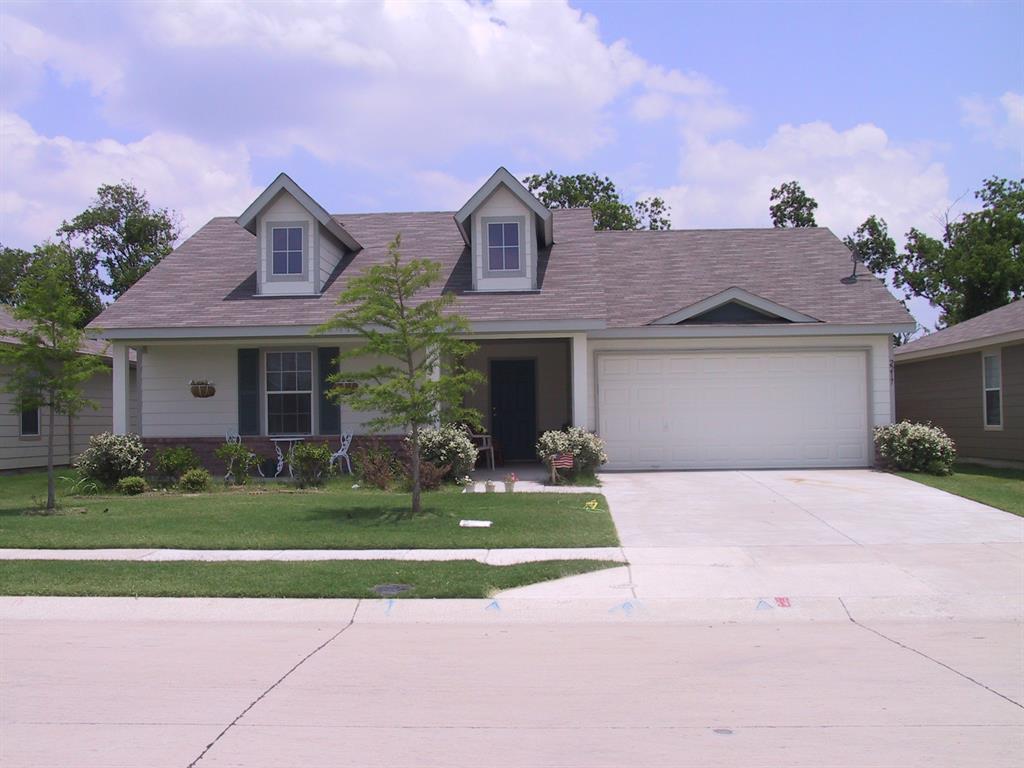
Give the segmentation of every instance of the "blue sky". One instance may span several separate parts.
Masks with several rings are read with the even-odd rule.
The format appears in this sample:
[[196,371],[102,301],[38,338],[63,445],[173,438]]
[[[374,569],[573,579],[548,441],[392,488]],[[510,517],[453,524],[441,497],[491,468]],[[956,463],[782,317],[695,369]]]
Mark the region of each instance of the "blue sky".
[[[913,225],[934,233],[948,206],[971,206],[970,194],[988,175],[1021,176],[1024,166],[1024,3],[464,3],[58,4],[5,2],[0,7],[0,243],[24,246],[40,241],[87,204],[98,184],[129,177],[145,189],[154,203],[178,210],[188,234],[214,215],[236,215],[280,170],[285,170],[331,211],[456,209],[499,164],[520,175],[551,168],[561,172],[594,171],[611,176],[628,196],[659,194],[669,200],[675,227],[766,226],[770,186],[796,177],[820,203],[818,221],[842,237],[872,212],[885,217],[898,237]],[[934,324],[935,311],[918,301],[911,308],[924,325]]]

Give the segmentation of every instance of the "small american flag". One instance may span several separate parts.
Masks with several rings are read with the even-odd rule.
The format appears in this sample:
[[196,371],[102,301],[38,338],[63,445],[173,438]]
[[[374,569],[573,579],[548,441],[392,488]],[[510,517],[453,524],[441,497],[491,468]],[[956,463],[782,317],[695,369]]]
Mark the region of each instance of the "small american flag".
[[557,454],[550,457],[550,462],[553,469],[569,469],[573,467],[574,463],[574,458],[572,454]]

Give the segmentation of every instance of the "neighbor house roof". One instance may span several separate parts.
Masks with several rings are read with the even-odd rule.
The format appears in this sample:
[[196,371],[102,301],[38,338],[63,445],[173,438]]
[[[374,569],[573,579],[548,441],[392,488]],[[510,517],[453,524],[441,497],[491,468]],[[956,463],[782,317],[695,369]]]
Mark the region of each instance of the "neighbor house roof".
[[1024,299],[1020,299],[1004,306],[944,329],[929,334],[899,347],[893,352],[897,358],[907,356],[916,357],[965,351],[986,346],[1001,340],[1024,339]]
[[[27,322],[14,319],[7,306],[0,305],[0,342],[11,343],[19,343],[13,332],[27,330],[31,325]],[[84,339],[78,350],[83,353],[107,357],[111,356],[108,350],[109,342],[101,340],[89,339]]]
[[444,282],[424,292],[425,298],[447,291],[458,295],[456,309],[474,323],[572,322],[583,328],[644,326],[713,295],[737,287],[820,322],[844,324],[907,324],[912,318],[875,277],[862,273],[853,286],[839,282],[851,269],[850,252],[831,232],[824,228],[672,231],[664,232],[595,232],[590,209],[558,209],[551,211],[555,243],[538,254],[538,290],[518,292],[473,292],[470,254],[451,212],[351,214],[332,216],[363,248],[343,259],[319,296],[260,297],[256,292],[257,245],[255,237],[230,217],[213,219],[157,265],[90,325],[96,330],[213,328],[306,327],[324,322],[339,310],[335,302],[352,275],[387,258],[387,245],[401,232],[403,254],[442,263]]

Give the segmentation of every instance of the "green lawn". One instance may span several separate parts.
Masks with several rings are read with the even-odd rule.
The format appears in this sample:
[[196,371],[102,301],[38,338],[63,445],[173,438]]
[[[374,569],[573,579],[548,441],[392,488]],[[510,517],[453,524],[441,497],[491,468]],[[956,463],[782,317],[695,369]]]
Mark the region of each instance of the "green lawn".
[[925,474],[905,472],[898,472],[900,476],[970,499],[1019,515],[1024,516],[1024,470],[985,467],[980,465],[960,464],[955,466],[954,474],[947,476],[936,476]]
[[195,597],[346,598],[375,598],[374,585],[405,584],[413,588],[396,596],[416,598],[483,598],[505,589],[621,565],[613,562],[588,560],[548,561],[502,566],[487,565],[474,561],[413,562],[406,561],[228,562],[160,562],[21,560],[0,562],[0,595]]
[[[409,506],[409,495],[351,488],[351,479],[335,481],[322,490],[299,491],[273,484],[252,484],[244,489],[223,489],[195,496],[155,492],[133,497],[115,495],[69,496],[66,487],[59,487],[60,513],[51,515],[34,513],[45,494],[45,473],[0,476],[0,547],[29,548],[101,548],[300,549],[573,547],[615,546],[619,542],[603,496],[586,494],[462,494],[455,488],[424,494],[424,514],[412,519],[398,519]],[[492,528],[459,528],[459,519],[493,520]],[[598,502],[594,512],[584,506],[590,499]]]

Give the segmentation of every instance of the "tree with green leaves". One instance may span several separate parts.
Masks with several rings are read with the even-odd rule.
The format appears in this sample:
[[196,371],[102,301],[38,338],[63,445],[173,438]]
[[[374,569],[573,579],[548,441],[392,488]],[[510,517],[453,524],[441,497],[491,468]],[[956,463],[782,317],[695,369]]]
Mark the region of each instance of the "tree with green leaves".
[[106,184],[99,187],[96,198],[89,207],[69,222],[65,221],[57,232],[73,247],[103,266],[109,279],[102,286],[104,292],[118,298],[171,251],[180,233],[180,226],[174,213],[165,208],[154,209],[142,191],[129,181],[122,181],[118,184]]
[[878,240],[866,251],[872,260],[864,263],[877,275],[890,275],[895,286],[903,290],[907,298],[915,295],[924,297],[942,310],[941,323],[952,325],[990,311],[1024,296],[1024,181],[992,177],[974,195],[982,204],[981,210],[965,213],[956,219],[944,221],[941,239],[936,239],[913,227],[907,235],[906,246],[901,254],[887,246],[880,248]]
[[771,204],[769,209],[774,228],[817,227],[814,212],[818,206],[817,202],[805,192],[799,182],[792,180],[772,189],[770,195]]
[[884,274],[895,261],[897,250],[895,241],[889,234],[887,223],[884,219],[872,214],[852,234],[845,237],[844,242],[856,259],[874,273]]
[[389,244],[387,261],[369,267],[351,279],[337,301],[343,310],[312,332],[318,334],[341,331],[354,335],[361,343],[342,352],[341,359],[368,357],[377,361],[369,370],[340,372],[331,376],[331,396],[356,410],[377,413],[367,423],[373,432],[396,427],[403,428],[408,438],[412,497],[411,515],[421,512],[420,435],[423,428],[435,423],[443,413],[448,420],[479,423],[480,413],[462,406],[464,395],[484,379],[478,372],[465,369],[462,361],[476,346],[462,338],[470,328],[465,318],[451,311],[456,296],[448,293],[425,299],[416,297],[442,278],[442,265],[427,259],[402,260],[400,234]]
[[87,407],[97,407],[82,394],[82,385],[97,372],[105,368],[105,362],[97,356],[79,352],[85,335],[80,327],[82,310],[67,277],[72,267],[68,250],[56,244],[46,244],[36,250],[19,285],[19,302],[13,309],[13,317],[27,325],[10,333],[12,343],[0,343],[0,362],[9,368],[3,388],[13,394],[16,411],[45,407],[48,413],[47,462],[48,484],[46,509],[52,511],[56,503],[54,468],[55,419],[57,415],[73,418]]
[[22,249],[7,247],[0,244],[0,304],[13,305],[17,303],[17,295],[18,285],[26,272],[31,258],[31,253]]
[[590,207],[596,230],[668,230],[671,226],[669,207],[662,198],[655,196],[639,200],[631,205],[623,202],[613,181],[607,177],[601,177],[594,173],[588,174],[560,175],[548,170],[545,174],[534,174],[523,179],[524,185],[548,208],[557,209]]

